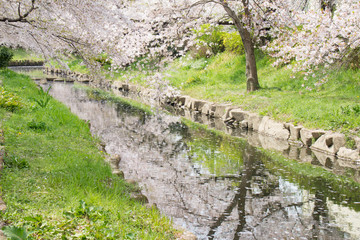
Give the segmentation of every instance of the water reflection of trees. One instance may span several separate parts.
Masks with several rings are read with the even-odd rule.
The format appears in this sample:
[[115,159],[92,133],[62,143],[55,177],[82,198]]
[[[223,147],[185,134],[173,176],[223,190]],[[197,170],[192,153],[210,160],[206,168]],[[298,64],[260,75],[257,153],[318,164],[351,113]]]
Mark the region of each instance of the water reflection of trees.
[[[304,236],[315,239],[324,236],[335,236],[334,239],[342,239],[344,235],[341,231],[329,226],[328,198],[343,200],[345,198],[339,195],[353,196],[345,190],[324,184],[324,178],[314,179],[298,176],[290,171],[280,174],[273,171],[277,166],[271,158],[249,145],[243,140],[224,137],[199,129],[186,126],[176,121],[150,116],[132,107],[115,104],[113,109],[103,103],[76,101],[69,96],[59,93],[74,111],[82,112],[83,118],[91,120],[93,129],[108,142],[108,150],[113,153],[122,154],[124,170],[128,176],[137,178],[140,183],[150,186],[147,194],[155,193],[152,199],[165,213],[176,218],[185,217],[187,223],[210,239],[257,239],[284,238]],[[292,190],[285,189],[285,184],[298,187]],[[309,198],[304,198],[304,195],[310,195],[309,190],[313,195]],[[283,178],[290,178],[290,182]]]
[[[280,232],[282,227],[279,221],[271,221],[272,218],[279,219],[279,217],[292,226],[291,231],[287,231],[288,227],[285,227],[283,232],[274,234],[274,237],[280,237],[285,233],[284,238],[288,239],[292,237],[307,237],[313,239],[341,239],[345,238],[346,234],[340,230],[329,225],[329,218],[326,194],[317,188],[312,199],[303,199],[303,201],[295,201],[286,203],[277,198],[271,199],[271,196],[276,196],[279,188],[279,178],[269,178],[269,174],[261,161],[264,156],[248,144],[243,150],[243,157],[244,167],[234,196],[223,213],[214,220],[207,235],[209,240],[216,238],[216,232],[221,225],[226,222],[227,218],[235,211],[238,217],[237,223],[233,230],[234,240],[241,239],[269,239],[272,231],[276,229]],[[313,203],[312,213],[307,216],[302,213],[302,206],[310,202]],[[251,185],[256,182],[261,191],[254,194]],[[267,235],[262,235],[264,232],[257,233],[257,227],[265,228],[269,231]],[[247,215],[254,214],[253,216],[257,220],[247,224]],[[261,205],[261,201],[255,200],[269,196],[269,201]],[[255,208],[253,207],[262,209],[257,212],[261,214],[255,215],[250,209]],[[296,217],[289,216],[296,211]],[[246,235],[241,235],[245,232],[249,233]],[[294,231],[295,227],[299,230]],[[254,206],[246,206],[248,205],[256,205]]]

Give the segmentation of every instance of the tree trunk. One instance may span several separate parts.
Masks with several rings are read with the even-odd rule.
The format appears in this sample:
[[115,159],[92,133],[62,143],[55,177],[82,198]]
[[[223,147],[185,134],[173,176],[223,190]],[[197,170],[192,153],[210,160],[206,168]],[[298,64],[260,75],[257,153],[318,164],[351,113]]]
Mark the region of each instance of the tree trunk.
[[[253,40],[250,33],[246,28],[243,23],[240,19],[238,15],[230,8],[225,0],[222,0],[221,3],[225,10],[232,19],[236,28],[240,34],[244,46],[246,61],[246,69],[247,87],[247,91],[249,92],[258,90],[260,87],[258,80],[257,69],[256,64],[254,44]],[[248,2],[243,0],[243,5],[245,9],[245,13],[250,16],[248,9]],[[251,27],[251,21],[249,17],[248,24]]]
[[248,35],[248,37],[246,36],[243,37],[241,34],[245,51],[246,63],[246,69],[247,87],[247,91],[250,92],[260,89],[260,85],[258,81],[258,77],[257,70],[255,54],[254,45],[249,33],[247,34],[242,34],[244,35]]

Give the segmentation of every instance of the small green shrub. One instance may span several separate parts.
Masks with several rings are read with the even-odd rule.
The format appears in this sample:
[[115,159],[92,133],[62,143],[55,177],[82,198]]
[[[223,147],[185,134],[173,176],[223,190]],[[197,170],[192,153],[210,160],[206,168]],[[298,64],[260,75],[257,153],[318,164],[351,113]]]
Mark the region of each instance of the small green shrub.
[[13,56],[13,54],[11,50],[5,47],[0,47],[0,68],[4,68],[7,67]]
[[225,47],[223,43],[223,36],[224,32],[222,26],[213,26],[209,24],[205,24],[201,26],[200,30],[195,30],[195,34],[197,35],[197,39],[199,40],[200,44],[200,46],[204,45],[211,49],[212,53],[215,55],[225,50]]
[[209,50],[215,55],[221,52],[228,51],[233,52],[237,54],[244,54],[244,48],[240,34],[236,31],[229,30],[225,30],[222,26],[213,26],[209,24],[205,24],[201,26],[200,30],[195,30],[199,44],[191,51],[196,54],[192,54],[193,57],[198,58],[205,57],[209,57]]
[[225,50],[228,51],[233,52],[237,54],[244,54],[244,48],[242,40],[240,34],[237,32],[233,32],[229,33],[225,33],[224,36],[223,43],[225,47]]
[[0,107],[1,107],[8,110],[13,112],[14,111],[20,109],[23,105],[21,101],[20,102],[20,98],[13,94],[4,90],[4,88],[0,87]]
[[107,54],[103,53],[104,54],[100,54],[95,60],[97,62],[101,64],[101,66],[109,66],[111,65],[111,61],[108,57]]

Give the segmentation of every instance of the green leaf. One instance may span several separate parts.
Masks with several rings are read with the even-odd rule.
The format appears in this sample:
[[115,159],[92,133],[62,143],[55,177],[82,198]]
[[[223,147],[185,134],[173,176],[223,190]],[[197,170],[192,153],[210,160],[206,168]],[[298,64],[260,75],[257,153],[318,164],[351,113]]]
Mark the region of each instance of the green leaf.
[[27,240],[29,234],[24,227],[8,226],[3,228],[3,232],[6,236],[12,240]]

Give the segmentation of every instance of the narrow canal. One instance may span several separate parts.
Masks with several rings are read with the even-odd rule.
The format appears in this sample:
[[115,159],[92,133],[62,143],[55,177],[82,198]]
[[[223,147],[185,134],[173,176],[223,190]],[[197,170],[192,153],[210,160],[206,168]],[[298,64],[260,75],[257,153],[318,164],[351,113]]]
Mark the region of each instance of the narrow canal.
[[175,224],[183,227],[194,233],[200,239],[360,239],[360,186],[350,178],[339,177],[321,168],[312,169],[309,165],[292,160],[287,160],[277,155],[249,145],[246,140],[221,134],[188,124],[184,124],[179,117],[160,112],[151,114],[120,101],[115,102],[96,100],[97,91],[86,91],[70,83],[46,83],[45,88],[51,85],[51,95],[68,106],[74,114],[91,123],[91,131],[105,143],[105,150],[110,154],[118,154],[121,158],[118,168],[123,171],[125,178],[138,182],[150,203],[156,205],[160,212],[172,219]]

